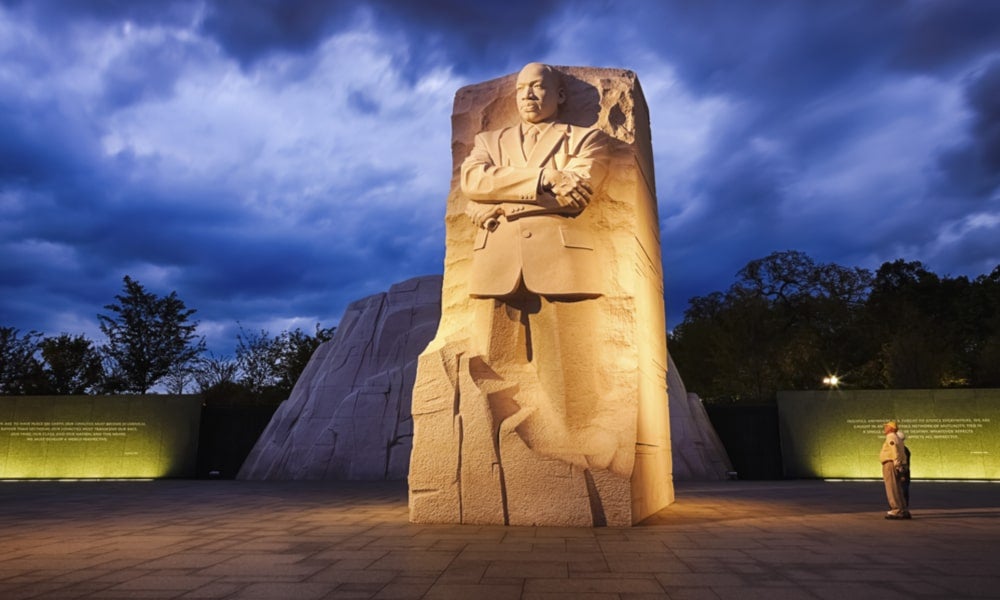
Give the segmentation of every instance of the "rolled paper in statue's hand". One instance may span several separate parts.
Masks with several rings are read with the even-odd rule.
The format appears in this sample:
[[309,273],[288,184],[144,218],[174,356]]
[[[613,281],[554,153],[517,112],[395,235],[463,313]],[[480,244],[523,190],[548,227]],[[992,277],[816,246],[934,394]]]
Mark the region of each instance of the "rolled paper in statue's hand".
[[486,219],[483,224],[484,228],[491,232],[496,230],[499,225],[499,220],[495,217],[491,217]]

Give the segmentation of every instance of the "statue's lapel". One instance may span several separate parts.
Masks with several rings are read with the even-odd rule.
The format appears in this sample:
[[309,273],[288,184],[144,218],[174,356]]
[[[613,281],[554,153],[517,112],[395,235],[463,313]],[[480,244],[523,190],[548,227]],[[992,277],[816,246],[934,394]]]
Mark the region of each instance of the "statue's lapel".
[[503,132],[500,138],[500,144],[506,165],[520,167],[526,166],[525,161],[524,153],[522,148],[521,135],[519,127],[511,127]]
[[567,136],[568,125],[561,123],[553,123],[541,136],[532,151],[527,158],[527,166],[540,167],[545,165],[545,164]]

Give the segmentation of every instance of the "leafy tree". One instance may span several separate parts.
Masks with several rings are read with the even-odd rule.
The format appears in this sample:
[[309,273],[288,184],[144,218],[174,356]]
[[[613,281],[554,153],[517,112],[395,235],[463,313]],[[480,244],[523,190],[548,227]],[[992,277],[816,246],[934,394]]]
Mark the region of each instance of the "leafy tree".
[[117,302],[104,307],[111,315],[98,315],[101,329],[109,341],[102,349],[110,364],[109,388],[128,392],[144,394],[169,374],[188,365],[205,350],[205,341],[196,337],[197,322],[191,322],[190,318],[197,311],[187,308],[174,291],[164,298],[146,291],[141,284],[127,276],[123,280],[123,293],[115,296]]
[[44,377],[41,363],[37,357],[39,349],[40,333],[33,331],[21,335],[18,329],[11,327],[0,327],[0,395],[19,395],[39,393],[44,384]]
[[966,343],[965,348],[969,350],[970,358],[969,362],[972,386],[981,387],[1000,387],[1000,264],[989,274],[978,277],[972,284],[970,308],[966,317]]
[[866,309],[869,334],[879,341],[879,349],[872,355],[873,371],[880,373],[880,381],[872,382],[883,387],[902,388],[929,388],[969,384],[970,369],[964,346],[971,329],[976,329],[979,325],[963,326],[962,317],[970,300],[970,283],[966,277],[942,278],[926,269],[920,261],[896,261],[884,264],[878,269]]
[[870,291],[873,279],[871,272],[865,269],[844,267],[836,264],[817,264],[805,254],[797,251],[775,252],[765,258],[752,261],[738,273],[739,279],[735,285],[761,297],[767,302],[769,316],[781,325],[774,335],[780,336],[777,360],[781,366],[780,385],[796,389],[812,387],[825,373],[834,372],[859,374],[857,370],[872,350],[865,341],[862,318],[864,302]]
[[688,388],[699,391],[704,397],[719,400],[756,403],[766,401],[779,378],[776,342],[782,325],[773,318],[766,301],[759,296],[734,286],[725,294],[717,292],[705,297],[694,298],[682,324],[675,328],[669,343],[670,352],[682,370]]
[[297,328],[291,331],[284,331],[273,338],[265,329],[258,332],[247,332],[241,326],[236,351],[236,359],[241,375],[239,382],[256,394],[266,394],[283,399],[288,396],[316,348],[323,342],[331,339],[335,328],[323,328],[317,323],[314,335],[310,335]]
[[239,383],[247,387],[251,392],[259,394],[268,388],[276,386],[278,380],[278,364],[281,359],[281,344],[280,339],[272,338],[265,329],[258,332],[248,332],[240,325],[240,331],[237,336],[236,359],[240,374]]
[[863,346],[850,338],[860,329],[860,310],[873,278],[868,270],[816,263],[802,252],[785,251],[749,262],[738,274],[737,280],[726,292],[693,299],[683,321],[670,335],[670,351],[683,370],[686,382],[708,399],[758,403],[772,402],[777,390],[811,388],[828,372],[850,370],[864,359]]
[[206,405],[220,405],[237,406],[262,403],[261,395],[250,391],[247,387],[236,380],[239,372],[239,368],[236,360],[230,357],[215,355],[209,352],[209,356],[199,359],[195,367],[194,374],[198,391]]
[[195,366],[191,362],[190,364],[180,365],[172,369],[161,381],[167,393],[177,395],[184,394],[190,384],[195,383]]
[[726,291],[692,299],[682,323],[670,333],[670,352],[683,370],[687,385],[709,401],[769,402],[779,389],[813,389],[823,373],[837,374],[851,387],[887,388],[987,387],[1000,385],[1000,267],[971,281],[966,277],[939,277],[919,262],[899,260],[883,264],[874,275],[866,270],[816,263],[802,252],[788,251],[751,261],[738,274],[736,282]]
[[85,394],[97,390],[104,379],[104,372],[101,354],[91,341],[82,335],[73,336],[64,333],[57,337],[46,337],[40,343],[46,393],[62,395]]
[[194,369],[194,377],[200,393],[204,393],[212,388],[235,383],[239,367],[233,358],[217,356],[210,352],[207,357],[202,357],[198,360]]
[[282,337],[282,345],[281,360],[279,364],[279,387],[290,392],[306,367],[314,352],[322,343],[332,339],[337,327],[323,328],[317,322],[314,334],[310,335],[298,328],[290,332],[285,332]]

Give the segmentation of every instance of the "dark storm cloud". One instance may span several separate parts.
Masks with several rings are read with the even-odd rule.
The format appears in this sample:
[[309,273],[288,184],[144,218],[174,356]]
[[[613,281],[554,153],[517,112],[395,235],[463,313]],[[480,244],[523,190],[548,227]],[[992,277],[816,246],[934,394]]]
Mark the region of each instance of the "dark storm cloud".
[[988,197],[1000,184],[1000,60],[996,60],[987,66],[971,80],[965,92],[966,103],[972,112],[968,130],[968,138],[965,143],[943,154],[941,164],[949,178],[948,183],[976,197]]
[[1000,32],[997,27],[1000,17],[1000,3],[975,1],[939,1],[906,2],[902,4],[903,9],[900,13],[902,34],[892,56],[892,64],[904,68],[920,71],[930,71],[960,67],[968,58],[995,52],[1000,44]]
[[975,137],[974,142],[984,169],[995,174],[1000,173],[1000,59],[991,63],[977,80],[968,88],[968,102],[974,113],[972,132]]
[[244,66],[250,66],[261,58],[275,52],[307,52],[312,50],[329,34],[348,25],[349,19],[358,3],[337,1],[327,2],[308,0],[268,0],[252,3],[236,1],[217,0],[209,3],[208,13],[204,22],[204,31],[218,40],[221,46]]
[[50,33],[61,35],[83,23],[121,24],[127,22],[145,25],[167,24],[178,25],[190,22],[200,3],[196,0],[173,0],[166,2],[158,0],[0,0],[0,5],[15,13],[24,15],[35,23],[44,25]]
[[767,99],[785,103],[797,101],[800,97],[821,94],[841,81],[858,76],[857,65],[869,62],[872,51],[883,53],[880,49],[892,35],[894,3],[876,4],[867,2],[807,3],[806,2],[689,2],[644,4],[636,22],[645,37],[666,55],[677,59],[674,63],[686,85],[703,93],[739,91],[741,96],[751,99]]
[[119,109],[139,102],[156,100],[171,95],[177,78],[181,76],[183,66],[193,59],[197,59],[183,43],[174,38],[144,41],[126,55],[117,56],[110,66],[104,80],[105,89],[104,101],[113,109]]
[[49,182],[55,185],[64,185],[67,180],[71,181],[90,170],[93,163],[92,156],[94,152],[92,127],[81,118],[80,108],[56,99],[48,99],[34,103],[24,102],[0,91],[0,130],[4,131],[0,138],[0,190],[7,186]]
[[[1000,2],[897,0],[876,3],[865,0],[813,3],[792,0],[729,2],[720,1],[643,3],[636,22],[646,38],[662,52],[677,59],[674,63],[687,85],[703,91],[740,92],[740,96],[789,103],[824,94],[850,81],[860,82],[880,77],[886,69],[933,72],[963,67],[969,58],[995,51],[1000,41],[996,25],[1000,20]],[[602,15],[612,14],[613,4]]]
[[435,0],[416,2],[409,0],[371,0],[364,2],[297,0],[269,0],[252,3],[218,0],[208,3],[209,7],[203,30],[218,40],[222,47],[247,68],[276,52],[309,52],[330,35],[363,24],[364,19],[374,19],[387,33],[400,35],[407,42],[397,56],[404,73],[415,74],[444,61],[458,72],[465,73],[508,67],[511,56],[517,54],[541,56],[552,43],[545,28],[546,19],[565,3],[557,0],[545,0],[496,3],[469,2],[465,0]]
[[[414,38],[414,66],[419,67],[444,58],[460,73],[480,73],[509,68],[513,59],[514,64],[527,62],[517,56],[543,56],[553,43],[549,19],[566,6],[573,7],[575,3],[556,0],[544,0],[504,2],[467,2],[463,0],[432,0],[418,3],[405,0],[381,0],[372,4],[374,10]],[[586,10],[586,4],[580,6],[580,10]]]

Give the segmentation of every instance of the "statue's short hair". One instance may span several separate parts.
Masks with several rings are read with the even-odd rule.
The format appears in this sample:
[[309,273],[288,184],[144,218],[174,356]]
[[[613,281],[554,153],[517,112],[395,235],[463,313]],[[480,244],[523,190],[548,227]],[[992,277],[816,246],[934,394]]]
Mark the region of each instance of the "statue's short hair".
[[538,65],[547,74],[552,76],[558,88],[564,88],[564,84],[562,74],[561,72],[550,65],[545,63],[533,62],[525,65],[522,70],[532,65]]

